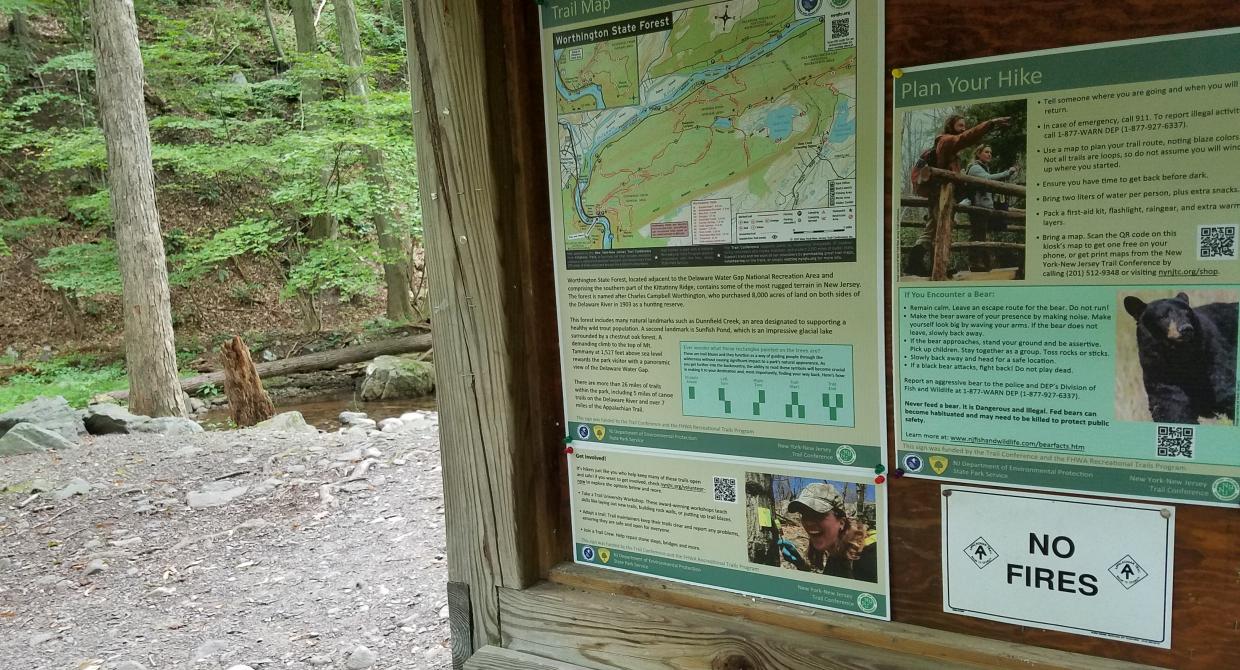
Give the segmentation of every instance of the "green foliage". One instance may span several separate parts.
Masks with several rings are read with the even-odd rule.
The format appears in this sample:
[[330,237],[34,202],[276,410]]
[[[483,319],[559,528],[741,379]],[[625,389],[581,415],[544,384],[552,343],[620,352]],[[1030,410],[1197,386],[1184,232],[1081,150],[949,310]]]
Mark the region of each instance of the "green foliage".
[[[371,83],[368,105],[347,95],[348,70],[337,57],[339,46],[331,2],[319,26],[320,47],[314,54],[297,54],[286,3],[275,3],[277,30],[286,57],[277,63],[260,3],[231,0],[205,1],[137,0],[156,180],[162,209],[172,194],[181,204],[198,202],[229,210],[227,227],[214,223],[222,217],[164,223],[180,236],[165,234],[171,281],[180,287],[212,274],[227,280],[226,264],[237,257],[261,257],[283,273],[282,296],[336,290],[344,297],[374,294],[380,279],[373,220],[383,214],[395,229],[421,235],[405,66],[404,31],[399,17],[385,16],[378,1],[359,3],[365,75]],[[38,175],[70,195],[38,206],[48,216],[0,223],[0,255],[31,232],[63,220],[69,245],[51,249],[37,261],[42,281],[75,299],[120,293],[115,244],[107,238],[113,223],[105,180],[108,152],[96,118],[95,70],[84,6],[77,0],[0,0],[0,11],[50,16],[68,31],[69,39],[40,45],[24,60],[0,56],[0,169],[9,166],[10,156],[20,156],[19,170],[0,170],[0,174]],[[327,215],[335,226],[333,239],[309,239],[311,221]],[[231,299],[250,305],[261,287],[236,282],[228,288]],[[19,201],[21,193],[0,178],[0,208]],[[30,212],[10,207],[3,215],[13,217]]]
[[264,256],[274,254],[289,234],[282,224],[271,219],[249,218],[218,232],[207,239],[191,244],[191,250],[172,258],[176,269],[169,278],[174,284],[183,285],[216,269],[221,263],[242,255]]
[[99,242],[74,244],[51,249],[47,255],[36,262],[42,270],[44,283],[74,298],[85,298],[104,295],[119,295],[121,291],[121,281],[115,244],[110,240]]
[[100,366],[92,357],[79,355],[58,358],[34,364],[35,371],[9,377],[0,388],[0,414],[40,396],[64,396],[73,406],[80,407],[85,406],[93,395],[127,388],[126,374],[123,365],[118,362]]

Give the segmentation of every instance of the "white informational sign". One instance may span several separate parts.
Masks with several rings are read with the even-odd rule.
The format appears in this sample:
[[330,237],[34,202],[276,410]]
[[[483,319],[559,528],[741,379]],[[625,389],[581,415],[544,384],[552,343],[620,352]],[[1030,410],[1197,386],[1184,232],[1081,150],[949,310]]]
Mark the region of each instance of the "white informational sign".
[[1164,506],[956,486],[943,486],[942,518],[944,611],[1014,624],[1124,641],[1170,649],[1175,509]]

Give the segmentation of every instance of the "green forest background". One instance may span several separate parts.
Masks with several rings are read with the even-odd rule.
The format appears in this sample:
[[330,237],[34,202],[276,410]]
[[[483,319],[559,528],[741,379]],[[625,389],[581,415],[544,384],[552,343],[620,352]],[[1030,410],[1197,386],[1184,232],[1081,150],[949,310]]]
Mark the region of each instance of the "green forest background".
[[[317,14],[313,47],[299,50],[288,1],[201,0],[191,1],[138,0],[135,6],[146,73],[145,99],[151,130],[158,202],[172,288],[173,316],[183,373],[232,334],[243,334],[255,350],[283,347],[282,356],[299,347],[329,346],[425,319],[421,234],[401,3],[383,0],[356,0],[365,63],[360,71],[344,65],[332,2],[310,1]],[[35,395],[64,395],[79,405],[93,392],[124,385],[120,283],[105,174],[105,144],[96,116],[94,64],[86,3],[75,0],[0,0],[0,315],[0,412]],[[412,310],[394,314],[386,308],[383,264],[395,256],[411,266]],[[381,251],[375,225],[382,218],[396,234],[400,248]],[[368,84],[368,100],[348,94],[359,78]]]

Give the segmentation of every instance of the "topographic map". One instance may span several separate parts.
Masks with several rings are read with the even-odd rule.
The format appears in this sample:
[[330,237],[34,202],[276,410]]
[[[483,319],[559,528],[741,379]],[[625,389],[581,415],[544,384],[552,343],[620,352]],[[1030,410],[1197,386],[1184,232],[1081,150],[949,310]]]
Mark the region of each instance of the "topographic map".
[[570,255],[576,251],[799,242],[813,240],[855,240],[856,103],[856,41],[839,46],[841,34],[852,28],[830,14],[831,0],[730,0],[554,35],[553,50],[558,123],[559,185],[566,249]]

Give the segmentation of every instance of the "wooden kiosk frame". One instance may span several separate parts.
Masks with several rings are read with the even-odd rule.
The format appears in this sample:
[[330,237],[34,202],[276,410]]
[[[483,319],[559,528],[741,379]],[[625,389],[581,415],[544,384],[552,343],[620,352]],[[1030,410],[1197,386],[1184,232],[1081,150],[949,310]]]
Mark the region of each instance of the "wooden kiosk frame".
[[[568,516],[561,395],[543,129],[537,0],[405,0],[422,200],[431,280],[448,534],[449,597],[455,669],[772,669],[948,667],[1021,668],[1126,668],[1135,664],[1184,668],[1240,668],[1240,517],[1235,510],[1184,505],[1178,508],[1173,647],[1170,651],[956,616],[942,612],[938,484],[907,479],[891,482],[890,509],[893,623],[884,623],[574,565]],[[892,67],[1240,25],[1240,3],[1221,0],[890,0],[886,1],[886,59]]]

